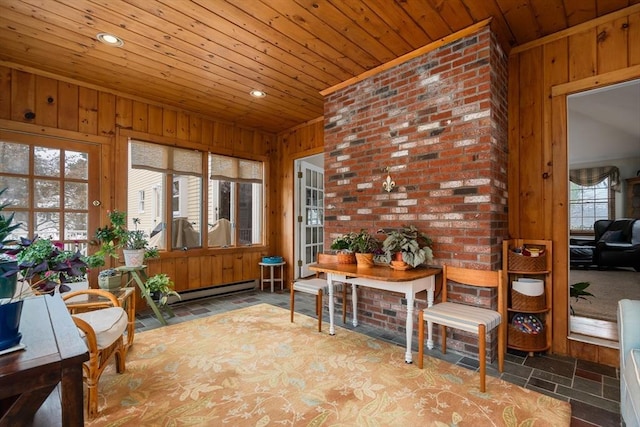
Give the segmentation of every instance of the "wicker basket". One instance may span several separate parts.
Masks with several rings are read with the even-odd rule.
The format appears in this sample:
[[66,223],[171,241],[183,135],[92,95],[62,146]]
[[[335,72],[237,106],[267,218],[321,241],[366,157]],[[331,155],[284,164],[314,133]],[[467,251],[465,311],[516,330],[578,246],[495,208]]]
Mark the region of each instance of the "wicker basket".
[[511,271],[534,272],[543,271],[547,270],[546,261],[546,252],[537,257],[525,256],[519,253],[509,251],[508,258],[508,269]]
[[544,293],[538,296],[529,296],[512,289],[511,292],[511,303],[510,308],[516,311],[540,311],[546,309],[546,299]]
[[340,264],[356,264],[356,258],[354,253],[338,253],[337,256],[337,263]]
[[544,350],[546,347],[546,334],[543,330],[541,333],[535,334],[527,333],[520,330],[511,324],[508,324],[508,345],[511,347],[528,351]]

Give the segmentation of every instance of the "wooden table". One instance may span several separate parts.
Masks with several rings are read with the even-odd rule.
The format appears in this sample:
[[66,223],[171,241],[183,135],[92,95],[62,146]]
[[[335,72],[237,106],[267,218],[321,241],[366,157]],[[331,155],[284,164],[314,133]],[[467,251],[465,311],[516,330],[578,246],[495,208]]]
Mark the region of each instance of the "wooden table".
[[[333,281],[352,284],[353,322],[354,327],[358,325],[357,316],[357,286],[363,286],[378,289],[404,293],[407,301],[406,336],[406,346],[405,359],[406,363],[412,363],[412,346],[413,318],[415,294],[421,291],[427,291],[427,303],[429,307],[433,305],[435,285],[435,276],[440,273],[442,269],[422,267],[406,270],[395,270],[387,266],[360,267],[356,264],[317,264],[308,266],[313,271],[326,273],[329,292],[329,310],[330,326],[329,333],[335,335],[334,319]],[[429,329],[428,344],[433,348],[432,331]]]
[[29,298],[24,301],[20,326],[22,342],[26,345],[25,349],[0,356],[0,426],[25,426],[34,424],[34,416],[48,397],[50,401],[59,395],[53,390],[60,384],[61,415],[59,419],[46,419],[47,426],[61,425],[67,427],[84,426],[82,364],[89,359],[88,351],[60,295]]
[[[121,306],[126,310],[128,318],[127,333],[127,342],[124,344],[127,351],[132,344],[135,332],[135,317],[136,313],[135,306],[135,287],[122,287],[111,291],[116,297]],[[68,299],[64,301],[71,313],[75,313],[84,311],[88,308],[95,309],[97,304],[105,301],[105,307],[111,306],[107,299],[96,295],[84,294]]]

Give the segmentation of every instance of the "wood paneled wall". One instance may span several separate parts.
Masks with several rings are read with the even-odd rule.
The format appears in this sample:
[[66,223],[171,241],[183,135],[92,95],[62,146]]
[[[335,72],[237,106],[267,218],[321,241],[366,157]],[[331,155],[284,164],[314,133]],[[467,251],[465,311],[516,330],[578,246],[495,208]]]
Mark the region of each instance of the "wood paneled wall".
[[513,49],[510,57],[509,80],[509,230],[512,237],[552,240],[554,245],[554,305],[553,352],[570,355],[610,365],[618,365],[618,355],[616,350],[568,340],[568,217],[567,122],[566,95],[640,77],[640,4]]
[[[297,215],[294,211],[294,185],[296,174],[293,163],[298,159],[324,152],[324,121],[322,116],[317,119],[291,129],[278,135],[276,144],[278,152],[276,156],[277,160],[273,168],[277,170],[274,182],[278,183],[276,187],[272,189],[274,204],[274,225],[280,233],[275,250],[278,254],[282,254],[291,267],[298,262],[295,258],[294,235]],[[286,268],[286,276],[289,281],[293,280],[294,268]]]
[[[0,128],[15,131],[100,145],[101,193],[90,197],[102,201],[101,223],[105,225],[107,211],[113,209],[126,210],[126,143],[128,137],[230,155],[237,155],[266,161],[269,177],[266,187],[266,233],[267,245],[250,248],[222,249],[196,249],[163,253],[160,259],[149,262],[149,275],[164,271],[174,279],[178,291],[242,281],[259,279],[260,273],[258,263],[261,256],[271,253],[274,246],[281,245],[280,227],[274,206],[275,197],[271,189],[280,187],[277,180],[281,180],[268,158],[273,155],[275,135],[238,127],[184,111],[180,111],[124,95],[112,93],[78,83],[42,76],[35,70],[19,70],[6,66],[0,66]],[[32,119],[28,113],[36,114]]]

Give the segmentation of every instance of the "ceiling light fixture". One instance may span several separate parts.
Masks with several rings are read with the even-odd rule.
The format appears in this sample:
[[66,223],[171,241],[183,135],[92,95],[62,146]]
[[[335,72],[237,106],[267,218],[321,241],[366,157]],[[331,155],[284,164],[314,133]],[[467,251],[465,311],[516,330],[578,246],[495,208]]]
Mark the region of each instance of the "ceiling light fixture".
[[260,90],[252,90],[249,92],[252,97],[258,98],[262,98],[266,96],[266,93]]
[[120,38],[112,34],[106,33],[98,33],[97,35],[97,39],[101,42],[107,45],[116,47],[120,47],[124,45],[124,41]]

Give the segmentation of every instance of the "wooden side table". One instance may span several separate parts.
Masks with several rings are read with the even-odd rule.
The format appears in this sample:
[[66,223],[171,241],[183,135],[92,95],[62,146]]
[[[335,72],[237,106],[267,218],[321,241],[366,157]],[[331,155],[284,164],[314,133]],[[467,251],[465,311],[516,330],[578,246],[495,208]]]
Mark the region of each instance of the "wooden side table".
[[[10,426],[38,424],[33,417],[46,399],[57,400],[61,411],[61,419],[54,418],[50,412],[47,417],[46,426],[84,426],[82,364],[89,359],[87,347],[81,338],[68,310],[59,295],[29,298],[24,301],[20,326],[20,330],[25,349],[0,356],[0,426]],[[60,383],[60,396],[55,390]]]
[[156,317],[162,325],[167,325],[167,322],[162,313],[161,310],[167,313],[168,317],[170,318],[175,316],[171,308],[167,305],[158,306],[148,293],[144,285],[148,278],[146,272],[146,265],[138,267],[129,267],[125,266],[117,267],[116,270],[127,274],[127,281],[125,287],[132,286],[134,282],[137,285],[150,308],[152,309]]
[[[283,290],[283,284],[284,272],[283,268],[286,262],[276,263],[270,263],[258,262],[261,267],[261,289],[262,291],[265,283],[270,284],[272,294],[274,291],[274,283],[279,282],[281,286],[281,290]],[[280,267],[280,274],[278,278],[274,276],[274,267]],[[265,278],[264,271],[265,267],[269,267],[270,273],[269,278]]]

